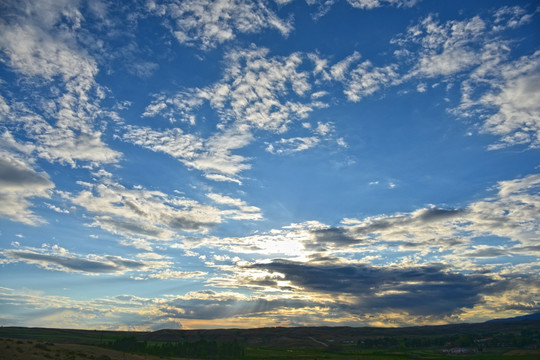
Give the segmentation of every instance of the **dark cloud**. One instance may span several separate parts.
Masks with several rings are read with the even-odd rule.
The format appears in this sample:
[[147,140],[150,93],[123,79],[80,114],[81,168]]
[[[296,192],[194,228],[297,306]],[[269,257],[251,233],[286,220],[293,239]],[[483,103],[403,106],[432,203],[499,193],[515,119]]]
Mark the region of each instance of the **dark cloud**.
[[434,207],[420,211],[419,215],[416,216],[417,219],[423,222],[440,221],[447,220],[461,215],[466,211],[461,209],[440,209]]
[[104,216],[102,217],[96,217],[95,219],[98,224],[102,227],[109,230],[122,233],[126,232],[131,234],[140,235],[151,237],[160,237],[160,236],[164,230],[156,227],[150,227],[144,223],[132,221],[116,219],[109,218],[109,217]]
[[18,162],[12,159],[6,158],[0,158],[0,187],[5,188],[14,186],[18,188],[24,186],[52,187],[52,184],[45,173],[40,174]]
[[311,242],[306,242],[305,246],[309,250],[325,251],[327,245],[332,245],[338,247],[344,246],[348,246],[352,244],[358,243],[359,241],[349,235],[348,231],[342,228],[337,228],[333,227],[333,228],[322,229],[318,230],[312,230],[311,233],[313,241]]
[[144,263],[112,256],[107,256],[101,259],[94,260],[73,256],[68,256],[57,254],[48,254],[25,250],[8,250],[3,252],[3,255],[14,260],[23,261],[31,263],[36,263],[44,267],[57,266],[64,270],[80,272],[95,273],[114,273],[132,270],[141,269],[145,267]]
[[447,271],[446,267],[438,264],[413,267],[377,267],[369,265],[356,264],[338,265],[302,263],[281,260],[266,264],[256,264],[249,267],[280,273],[294,285],[310,291],[334,294],[351,295],[357,298],[355,304],[347,310],[352,312],[375,311],[405,311],[411,314],[424,315],[445,315],[457,312],[462,308],[469,308],[482,301],[482,295],[492,292],[504,286],[503,282],[498,282],[486,275],[474,274],[466,275]]
[[216,226],[218,224],[214,222],[207,222],[190,219],[186,217],[182,216],[163,216],[163,222],[172,229],[179,230],[196,231],[198,230],[209,229]]
[[470,258],[477,257],[495,257],[507,255],[510,253],[508,249],[492,248],[483,248],[473,251],[467,252],[462,254],[462,256]]

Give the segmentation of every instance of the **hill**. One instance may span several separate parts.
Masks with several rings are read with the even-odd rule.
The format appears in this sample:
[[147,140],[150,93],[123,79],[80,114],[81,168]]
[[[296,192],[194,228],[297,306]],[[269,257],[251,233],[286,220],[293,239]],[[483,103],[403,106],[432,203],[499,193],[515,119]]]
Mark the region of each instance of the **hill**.
[[[395,328],[369,327],[273,327],[250,329],[175,330],[160,330],[152,332],[135,332],[10,327],[0,327],[0,358],[10,358],[15,350],[33,354],[33,359],[125,359],[151,359],[155,356],[181,356],[178,354],[192,354],[192,358],[285,359],[352,359],[361,358],[365,355],[372,359],[439,358],[444,358],[451,351],[466,351],[460,358],[521,359],[540,359],[540,320],[530,316],[473,324],[456,324],[436,326],[422,326]],[[235,356],[224,357],[225,351],[234,351]],[[20,356],[14,358],[27,359]]]

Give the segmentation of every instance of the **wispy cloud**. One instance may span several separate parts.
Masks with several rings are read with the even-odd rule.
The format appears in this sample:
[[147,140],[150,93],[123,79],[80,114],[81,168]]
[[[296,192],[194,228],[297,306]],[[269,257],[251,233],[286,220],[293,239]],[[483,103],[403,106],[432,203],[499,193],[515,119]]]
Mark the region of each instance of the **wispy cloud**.
[[54,270],[66,272],[78,272],[90,275],[99,274],[119,274],[131,271],[144,270],[149,266],[142,261],[127,259],[117,256],[91,254],[86,256],[71,253],[65,249],[58,246],[42,248],[23,248],[2,250],[1,254],[6,258],[8,262],[20,261],[37,265],[48,270]]

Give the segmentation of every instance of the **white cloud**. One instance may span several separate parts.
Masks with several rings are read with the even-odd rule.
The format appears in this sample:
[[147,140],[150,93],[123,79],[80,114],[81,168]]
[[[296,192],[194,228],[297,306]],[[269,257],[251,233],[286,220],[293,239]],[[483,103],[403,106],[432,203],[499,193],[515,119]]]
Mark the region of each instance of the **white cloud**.
[[393,64],[382,67],[374,66],[371,61],[366,60],[355,66],[353,65],[361,59],[361,55],[355,51],[354,53],[331,67],[330,72],[333,79],[343,83],[345,87],[344,92],[349,100],[355,102],[359,101],[364,97],[371,95],[383,87],[398,84],[401,76],[397,72],[397,65]]
[[331,67],[330,72],[333,78],[337,80],[341,81],[345,80],[345,76],[349,71],[351,64],[359,60],[361,57],[360,53],[356,52]]
[[[533,148],[540,148],[540,51],[529,56],[525,56],[513,62],[507,63],[473,77],[464,87],[464,98],[458,110],[458,114],[469,116],[479,114],[484,120],[481,128],[482,132],[489,133],[500,137],[500,141],[489,148],[494,149],[520,144],[528,145]],[[489,89],[475,98],[474,90],[476,85],[485,84],[487,81],[490,85]]]
[[138,127],[128,126],[123,137],[124,140],[139,146],[158,152],[162,152],[179,159],[184,159],[187,161],[196,158],[197,154],[203,149],[203,142],[194,135],[184,133],[180,128],[176,128],[162,131],[156,130],[146,127]]
[[460,21],[451,20],[441,25],[434,16],[429,16],[418,24],[410,27],[404,36],[392,40],[402,46],[419,45],[417,63],[412,70],[412,76],[422,76],[431,77],[451,75],[480,64],[482,60],[478,53],[483,53],[482,46],[486,38],[486,22],[479,17]]
[[370,61],[365,61],[360,64],[348,74],[348,78],[345,82],[346,87],[344,91],[350,101],[358,101],[362,98],[372,94],[379,90],[382,87],[390,85],[395,82],[396,82],[399,76],[396,70],[396,65],[391,65],[383,67],[374,67]]
[[206,272],[198,271],[187,272],[183,271],[176,271],[168,269],[158,272],[149,274],[145,277],[139,277],[135,279],[138,280],[157,279],[161,280],[180,279],[195,278],[199,278],[208,274]]
[[[194,122],[195,110],[207,102],[218,114],[220,121],[214,134],[204,139],[185,133],[180,129],[157,131],[146,128],[129,127],[123,139],[141,146],[170,154],[188,166],[202,171],[208,179],[220,181],[234,181],[240,183],[240,173],[252,167],[246,158],[233,152],[248,145],[255,140],[253,132],[260,130],[282,133],[287,131],[291,122],[306,119],[311,112],[327,105],[319,100],[322,92],[313,90],[313,73],[300,69],[304,64],[305,56],[296,52],[288,56],[269,57],[267,50],[253,47],[249,49],[232,50],[227,55],[227,65],[222,80],[205,88],[188,89],[168,98],[160,94],[146,109],[144,117],[163,116],[168,119]],[[330,132],[329,124],[322,124],[317,128],[320,135]],[[311,93],[319,95],[311,97]]]
[[[518,6],[505,6],[496,11],[495,16],[493,30],[497,31],[502,30],[509,28],[516,28],[532,21],[534,14],[527,13],[524,9]],[[538,8],[536,11],[538,12]]]
[[292,153],[306,150],[311,148],[315,146],[319,143],[320,139],[317,137],[293,137],[295,138],[281,139],[275,143],[267,145],[266,151],[267,151],[273,154],[281,154]]
[[165,194],[157,191],[152,191],[132,189],[128,189],[118,184],[105,185],[105,184],[94,185],[91,190],[84,190],[71,200],[75,203],[96,214],[94,218],[94,225],[99,226],[111,232],[120,234],[129,238],[140,237],[156,240],[170,240],[174,238],[177,231],[205,231],[221,222],[221,218],[218,209],[202,205],[194,201],[176,197],[169,197]]
[[72,202],[94,214],[92,226],[97,226],[107,231],[122,236],[124,245],[149,250],[151,242],[169,241],[180,238],[179,233],[205,233],[212,228],[220,224],[224,219],[243,220],[257,220],[262,218],[260,208],[249,205],[244,201],[215,193],[206,194],[217,206],[206,205],[183,197],[168,195],[159,191],[152,191],[141,188],[128,189],[119,184],[110,182],[101,184],[85,184],[88,189],[70,197]]
[[524,245],[536,245],[536,240],[540,233],[540,175],[536,174],[519,179],[498,182],[496,196],[472,203],[469,207],[470,215],[467,219],[472,222],[468,227],[469,230],[473,230],[479,234],[487,234],[510,238],[519,242]]
[[291,22],[279,18],[272,10],[269,3],[265,1],[231,0],[193,0],[171,1],[152,1],[147,2],[147,8],[154,14],[172,19],[173,23],[171,31],[179,42],[191,46],[197,46],[203,49],[208,49],[233,39],[240,33],[256,33],[266,29],[276,29],[285,37],[293,30]]
[[237,208],[237,210],[223,210],[222,213],[225,216],[240,220],[241,219],[245,220],[249,219],[254,220],[258,220],[262,218],[261,210],[257,207],[248,205],[245,201],[240,199],[227,196],[215,193],[207,193],[206,196],[218,204],[227,206]]
[[[496,135],[501,139],[488,148],[495,149],[521,144],[536,148],[540,146],[540,90],[538,85],[540,78],[540,53],[536,52],[511,61],[509,59],[513,48],[511,43],[505,39],[502,30],[522,26],[532,21],[534,13],[528,13],[521,7],[501,7],[489,17],[482,18],[478,16],[460,21],[452,20],[441,24],[435,16],[429,16],[416,25],[409,27],[406,33],[395,38],[392,42],[401,46],[396,52],[397,56],[414,63],[410,71],[402,80],[417,78],[429,79],[439,77],[445,77],[451,82],[460,82],[462,95],[461,104],[452,111],[460,116],[480,119],[479,128],[481,132]],[[421,92],[425,90],[427,84],[421,83],[417,89]]]
[[346,0],[350,5],[357,8],[366,9],[371,9],[387,5],[390,5],[398,7],[411,7],[415,5],[419,0]]
[[232,154],[232,150],[243,147],[251,141],[252,137],[249,131],[242,131],[245,127],[238,129],[229,129],[223,132],[219,132],[207,139],[201,139],[194,135],[185,133],[179,128],[160,131],[144,127],[136,127],[128,126],[123,137],[125,141],[159,152],[169,154],[183,163],[187,166],[203,171],[206,177],[213,180],[240,182],[237,177],[240,172],[250,168],[250,165],[245,163],[247,159],[240,155]]
[[[104,95],[104,90],[95,82],[95,77],[98,72],[96,61],[82,48],[77,45],[77,35],[84,20],[78,8],[78,2],[68,1],[49,1],[31,2],[11,2],[4,10],[9,15],[9,21],[0,21],[0,57],[26,84],[21,100],[15,97],[4,103],[5,124],[9,128],[22,126],[28,138],[32,139],[36,146],[36,155],[51,161],[57,161],[75,166],[77,161],[96,163],[108,163],[117,162],[120,157],[119,153],[109,148],[101,139],[101,131],[94,125],[97,118],[116,115],[102,110],[99,104]],[[32,103],[27,102],[25,97],[33,97],[39,100]]]

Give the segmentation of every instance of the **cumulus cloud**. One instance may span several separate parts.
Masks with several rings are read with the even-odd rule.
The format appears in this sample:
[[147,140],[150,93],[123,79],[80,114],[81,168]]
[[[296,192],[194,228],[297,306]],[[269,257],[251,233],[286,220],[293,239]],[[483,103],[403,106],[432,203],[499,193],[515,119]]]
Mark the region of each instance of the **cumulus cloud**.
[[200,278],[208,274],[207,272],[197,271],[178,271],[167,269],[166,270],[155,272],[145,276],[138,276],[134,278],[137,280],[142,280],[157,279],[161,280],[180,279],[196,278]]
[[152,13],[173,20],[172,31],[175,37],[180,43],[190,46],[196,46],[206,50],[214,47],[227,41],[231,41],[241,33],[256,33],[266,29],[274,29],[280,32],[283,36],[287,36],[293,29],[292,21],[280,19],[272,9],[271,3],[267,1],[223,0],[216,1],[208,0],[189,0],[185,1],[149,1],[146,6]]
[[348,78],[345,82],[345,90],[344,92],[349,100],[357,102],[364,97],[374,93],[383,87],[390,85],[394,82],[396,82],[399,77],[395,65],[391,65],[383,67],[374,67],[370,61],[364,61],[351,71]]

